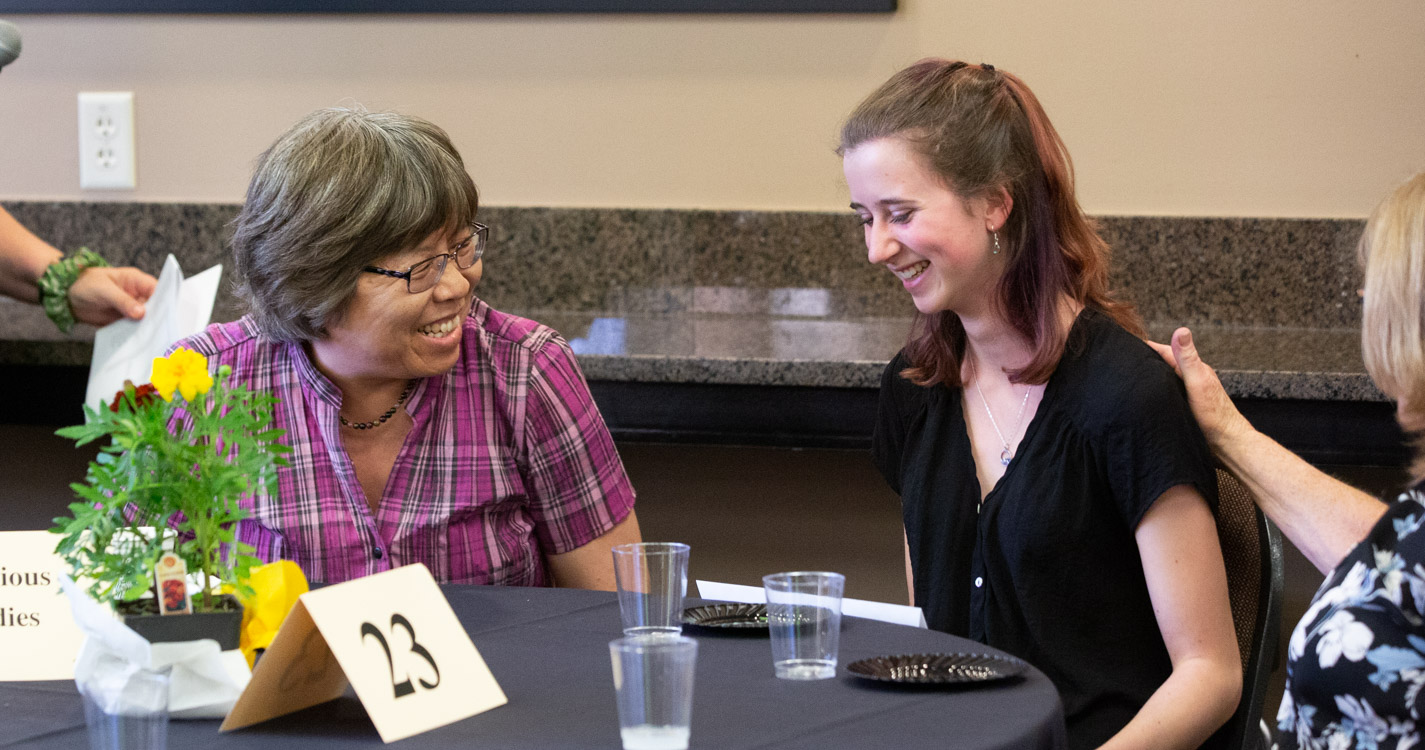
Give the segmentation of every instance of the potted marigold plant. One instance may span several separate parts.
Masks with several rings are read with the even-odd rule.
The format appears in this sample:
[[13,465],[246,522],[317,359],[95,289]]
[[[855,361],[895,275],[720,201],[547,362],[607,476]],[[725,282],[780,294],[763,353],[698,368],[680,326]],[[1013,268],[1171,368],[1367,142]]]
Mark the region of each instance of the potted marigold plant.
[[[249,515],[239,502],[259,491],[276,493],[276,472],[290,448],[278,442],[283,431],[271,428],[274,396],[230,383],[231,369],[224,365],[213,378],[203,355],[180,348],[167,357],[155,359],[150,383],[135,387],[129,382],[108,407],[85,404],[85,423],[57,431],[80,446],[107,437],[109,442],[89,465],[85,482],[70,485],[81,500],[70,505],[71,517],[56,518],[57,552],[67,561],[76,580],[88,581],[88,595],[115,608],[133,628],[153,641],[214,637],[226,648],[234,648],[242,613],[232,596],[222,596],[222,588],[250,596],[245,579],[256,560],[251,547],[236,541],[236,523]],[[201,582],[191,594],[195,615],[157,617],[159,599],[145,595],[154,590],[155,566],[165,549],[172,549]],[[208,628],[206,613],[237,613],[217,617],[232,637],[180,632]]]

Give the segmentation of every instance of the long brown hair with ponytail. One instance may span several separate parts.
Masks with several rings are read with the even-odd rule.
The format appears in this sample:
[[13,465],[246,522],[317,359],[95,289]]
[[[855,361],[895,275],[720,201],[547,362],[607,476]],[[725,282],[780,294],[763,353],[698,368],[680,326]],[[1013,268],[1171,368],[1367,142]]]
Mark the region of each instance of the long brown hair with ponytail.
[[[1076,201],[1070,155],[1039,102],[1020,78],[990,66],[927,58],[895,74],[856,108],[842,128],[838,153],[843,155],[864,143],[883,138],[903,138],[960,198],[990,197],[1002,188],[1012,197],[1012,211],[1000,230],[1007,264],[997,288],[998,304],[1007,321],[1033,345],[1033,357],[1024,368],[1008,373],[1012,381],[1035,384],[1047,382],[1062,356],[1068,335],[1059,322],[1064,297],[1106,314],[1132,333],[1143,336],[1142,323],[1131,305],[1114,299],[1108,288],[1109,249]],[[960,367],[967,339],[957,314],[945,311],[917,315],[905,350],[911,364],[901,375],[920,385],[961,386]]]

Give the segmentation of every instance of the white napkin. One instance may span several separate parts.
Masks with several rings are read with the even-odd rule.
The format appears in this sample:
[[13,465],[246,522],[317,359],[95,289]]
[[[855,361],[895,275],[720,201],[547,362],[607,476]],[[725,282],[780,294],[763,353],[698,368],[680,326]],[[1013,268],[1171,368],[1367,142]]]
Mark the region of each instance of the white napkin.
[[61,575],[61,586],[69,600],[75,622],[86,635],[74,668],[75,680],[81,692],[90,697],[107,713],[140,712],[154,707],[125,703],[134,699],[122,689],[130,677],[140,670],[170,669],[169,712],[171,718],[187,719],[224,718],[250,680],[250,671],[241,650],[220,651],[217,642],[210,639],[175,643],[152,644],[113,616],[110,611],[92,600],[66,575]]
[[[914,627],[928,628],[921,608],[910,606],[847,598],[842,599],[842,615],[870,619]],[[695,580],[700,598],[743,603],[766,603],[764,588],[742,585]]]
[[136,385],[149,382],[153,359],[162,356],[169,346],[178,340],[202,331],[210,319],[222,272],[221,263],[185,280],[177,260],[170,253],[165,262],[154,293],[147,302],[145,316],[141,320],[121,319],[97,331],[85,403],[92,405],[101,402],[107,405],[128,379]]

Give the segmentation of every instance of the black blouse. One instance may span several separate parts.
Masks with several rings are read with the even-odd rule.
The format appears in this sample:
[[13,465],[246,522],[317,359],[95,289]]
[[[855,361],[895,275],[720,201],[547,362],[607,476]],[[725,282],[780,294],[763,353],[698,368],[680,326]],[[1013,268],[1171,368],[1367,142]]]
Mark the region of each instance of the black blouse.
[[884,371],[872,451],[874,463],[901,497],[916,598],[932,628],[978,640],[1030,661],[1053,681],[1063,699],[1071,747],[1096,747],[1126,725],[1172,670],[1152,608],[1134,535],[1137,525],[1154,501],[1174,485],[1191,485],[1216,509],[1216,482],[1208,447],[1189,409],[1179,377],[1148,346],[1098,311],[1084,310],[1073,325],[1064,354],[1013,459],[977,514],[981,494],[957,388],[915,386],[897,374],[908,365],[903,352]]

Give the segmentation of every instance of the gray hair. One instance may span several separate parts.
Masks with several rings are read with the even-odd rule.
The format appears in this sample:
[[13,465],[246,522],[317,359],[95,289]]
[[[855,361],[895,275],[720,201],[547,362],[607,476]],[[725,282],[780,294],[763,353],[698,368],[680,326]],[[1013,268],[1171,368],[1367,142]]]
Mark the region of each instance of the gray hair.
[[325,337],[327,324],[343,314],[364,268],[383,257],[417,245],[435,231],[453,229],[473,222],[478,206],[478,191],[445,131],[419,117],[353,108],[327,108],[305,116],[260,156],[241,211],[231,225],[237,292],[265,335],[280,341],[307,341]]

